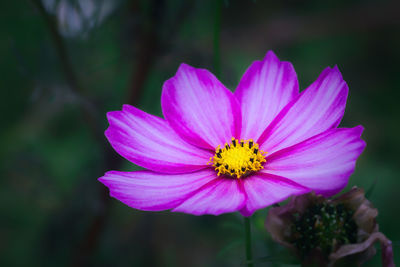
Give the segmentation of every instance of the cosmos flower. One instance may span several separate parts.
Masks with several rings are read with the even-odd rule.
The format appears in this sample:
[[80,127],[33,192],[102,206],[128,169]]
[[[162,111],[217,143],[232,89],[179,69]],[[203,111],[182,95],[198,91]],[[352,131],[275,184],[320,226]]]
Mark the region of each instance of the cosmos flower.
[[373,243],[380,242],[382,250],[382,267],[394,267],[392,243],[379,229],[376,219],[378,212],[366,198],[362,189],[353,187],[350,191],[334,199],[328,199],[313,193],[293,197],[286,206],[270,208],[266,222],[266,227],[273,239],[289,249],[300,258],[303,266],[359,266],[377,253]]
[[198,215],[207,214],[218,214],[238,211],[245,216],[249,216],[257,210],[281,201],[292,195],[298,195],[312,191],[327,196],[337,193],[347,184],[349,177],[354,170],[356,160],[366,145],[360,138],[363,128],[359,126],[352,128],[337,128],[344,114],[348,88],[338,68],[326,68],[310,86],[300,94],[296,73],[291,63],[278,60],[273,52],[268,52],[264,60],[254,62],[245,73],[233,94],[209,71],[182,64],[175,75],[164,83],[161,99],[161,105],[165,119],[149,114],[129,105],[124,105],[121,111],[114,111],[107,114],[109,126],[105,134],[114,149],[124,158],[148,170],[129,172],[110,171],[98,179],[109,188],[111,196],[136,209],[150,211],[170,210]]

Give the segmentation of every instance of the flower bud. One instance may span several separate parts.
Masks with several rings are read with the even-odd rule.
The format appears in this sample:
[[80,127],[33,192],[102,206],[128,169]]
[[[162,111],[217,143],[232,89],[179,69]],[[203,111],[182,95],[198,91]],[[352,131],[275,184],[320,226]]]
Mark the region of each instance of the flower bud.
[[293,197],[287,205],[270,209],[266,222],[266,227],[273,239],[293,251],[299,258],[303,265],[322,266],[358,266],[372,257],[377,252],[373,246],[375,242],[380,242],[382,249],[382,266],[394,267],[393,254],[391,242],[378,229],[376,218],[378,212],[366,198],[362,189],[354,187],[348,192],[334,199],[328,199],[313,193]]

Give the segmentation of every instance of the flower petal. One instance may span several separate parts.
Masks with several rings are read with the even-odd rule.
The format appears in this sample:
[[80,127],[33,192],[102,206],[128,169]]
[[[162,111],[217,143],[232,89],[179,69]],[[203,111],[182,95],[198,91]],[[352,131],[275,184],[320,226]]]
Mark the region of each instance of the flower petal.
[[239,137],[241,126],[241,113],[239,104],[233,94],[221,84],[215,76],[206,70],[194,68],[185,64],[181,64],[175,76],[164,83],[161,102],[164,115],[166,119],[174,130],[190,143],[197,146],[214,150],[218,146],[230,141],[232,137]]
[[337,127],[344,113],[348,91],[348,87],[336,65],[333,69],[327,68],[323,71],[316,81],[303,92],[297,99],[286,106],[264,132],[258,141],[261,149],[270,153],[293,145],[325,131],[329,129]]
[[267,161],[262,172],[282,176],[287,178],[306,187],[313,189],[318,194],[329,196],[336,193],[346,186],[349,177],[354,171],[356,160],[363,150],[365,146],[365,142],[360,137],[364,127],[358,126],[353,128],[332,129],[298,144],[274,153],[266,158]]
[[311,190],[283,177],[267,174],[261,173],[257,173],[253,175],[244,179],[243,180],[243,184],[247,197],[246,205],[239,211],[244,216],[251,216],[256,210],[261,209],[284,200],[290,196],[295,195],[300,195],[306,193]]
[[177,212],[181,212],[199,215],[207,214],[218,215],[222,213],[234,212],[242,208],[245,202],[245,195],[241,187],[240,180],[232,178],[217,178],[217,179],[201,188],[198,192],[186,200],[172,211]]
[[183,173],[201,169],[205,167],[212,153],[191,145],[180,138],[171,128],[166,121],[158,117],[149,114],[129,105],[124,105],[122,111],[109,112],[107,115],[110,125],[105,134],[114,149],[122,156],[136,164],[145,168],[155,171],[167,173]]
[[280,61],[271,50],[266,55],[263,61],[255,61],[248,69],[243,76],[235,93],[241,105],[242,111],[242,129],[241,138],[246,139],[252,139],[257,140],[265,129],[285,106],[291,101],[297,97],[299,88],[296,73],[291,63]]
[[[366,239],[362,242],[359,243],[342,245],[338,250],[330,254],[329,257],[332,263],[333,263],[345,257],[352,255],[358,254],[359,257],[355,258],[359,266],[366,261],[376,253],[375,249],[373,247],[375,242],[379,241],[381,245],[382,251],[382,266],[389,267],[395,267],[393,256],[392,242],[381,232],[374,232]],[[372,249],[372,253],[366,253],[368,249]],[[363,256],[363,252],[365,253]]]
[[215,179],[216,175],[212,170],[208,169],[196,172],[184,174],[162,174],[149,171],[124,172],[114,171],[108,172],[98,180],[109,188],[111,196],[119,200],[132,208],[149,211],[159,211],[174,208],[204,185]]

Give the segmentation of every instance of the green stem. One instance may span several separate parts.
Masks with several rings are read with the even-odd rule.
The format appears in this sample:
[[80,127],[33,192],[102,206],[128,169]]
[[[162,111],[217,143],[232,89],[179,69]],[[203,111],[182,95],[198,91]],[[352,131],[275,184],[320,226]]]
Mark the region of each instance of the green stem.
[[216,6],[215,9],[214,32],[213,45],[214,56],[213,59],[214,69],[214,73],[219,79],[220,77],[220,36],[221,20],[222,0],[216,0],[215,3]]
[[250,217],[244,217],[245,236],[246,252],[246,259],[247,265],[248,267],[252,267],[254,266],[252,262],[253,262],[252,255],[251,235],[251,228],[250,221]]

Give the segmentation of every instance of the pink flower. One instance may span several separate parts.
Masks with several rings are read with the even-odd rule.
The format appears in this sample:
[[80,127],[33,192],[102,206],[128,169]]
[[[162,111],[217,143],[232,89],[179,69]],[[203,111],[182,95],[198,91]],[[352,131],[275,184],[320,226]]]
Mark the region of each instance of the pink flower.
[[268,52],[263,61],[256,61],[251,65],[242,78],[235,93],[231,92],[208,71],[181,64],[175,76],[164,83],[161,101],[164,119],[146,113],[132,106],[124,105],[122,111],[114,111],[107,114],[110,126],[105,133],[113,148],[121,155],[132,162],[149,170],[130,172],[110,171],[98,179],[110,189],[110,195],[133,208],[150,211],[169,210],[199,215],[224,213],[238,211],[245,216],[249,216],[255,211],[281,201],[292,195],[299,195],[312,191],[325,196],[333,195],[345,187],[351,174],[354,170],[356,160],[365,147],[365,142],[360,138],[363,128],[359,126],[352,128],[337,128],[343,116],[348,92],[348,87],[337,67],[325,69],[313,84],[300,94],[296,74],[291,63],[280,61],[273,52]]

